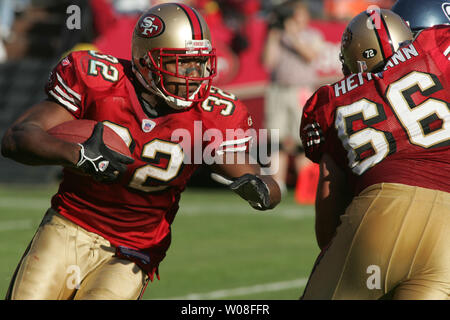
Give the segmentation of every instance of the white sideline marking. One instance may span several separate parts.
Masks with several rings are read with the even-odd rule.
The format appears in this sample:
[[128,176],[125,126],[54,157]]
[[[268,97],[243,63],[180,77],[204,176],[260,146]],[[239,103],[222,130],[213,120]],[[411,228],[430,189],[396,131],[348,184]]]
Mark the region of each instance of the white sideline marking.
[[[264,284],[256,285],[247,287],[243,287],[231,289],[219,290],[206,293],[192,293],[182,296],[175,297],[169,298],[159,298],[155,300],[199,300],[216,299],[220,299],[228,297],[234,297],[239,296],[267,292],[280,291],[295,288],[300,289],[304,287],[307,282],[307,278],[301,278],[288,281],[279,282]],[[301,294],[299,291],[299,298]]]

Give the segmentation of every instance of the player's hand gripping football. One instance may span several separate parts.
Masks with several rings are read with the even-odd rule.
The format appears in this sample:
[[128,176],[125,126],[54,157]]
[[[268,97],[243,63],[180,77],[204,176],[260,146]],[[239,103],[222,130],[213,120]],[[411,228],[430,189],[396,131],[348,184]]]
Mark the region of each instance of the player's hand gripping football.
[[92,176],[95,180],[103,182],[111,182],[117,179],[120,175],[126,171],[127,165],[133,163],[134,159],[114,151],[106,146],[103,140],[103,129],[104,131],[103,123],[99,122],[94,127],[92,135],[85,142],[77,144],[81,147],[80,152],[80,158],[76,166],[81,171]]
[[261,210],[265,210],[270,208],[270,202],[269,188],[263,180],[257,176],[252,174],[245,174],[240,177],[233,180],[230,180],[220,175],[213,173],[211,176],[214,180],[218,182],[226,185],[250,204],[254,209]]

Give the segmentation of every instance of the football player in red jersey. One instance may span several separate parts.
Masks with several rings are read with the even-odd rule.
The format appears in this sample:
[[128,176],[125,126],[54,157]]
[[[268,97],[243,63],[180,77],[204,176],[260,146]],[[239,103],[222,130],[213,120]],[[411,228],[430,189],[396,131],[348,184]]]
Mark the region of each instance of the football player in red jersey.
[[332,85],[320,87],[304,107],[300,133],[308,157],[320,165],[320,178],[316,202],[316,237],[322,251],[317,260],[303,294],[302,299],[448,299],[450,295],[450,143],[450,25],[440,25],[420,31],[415,38],[401,17],[389,10],[369,10],[358,15],[349,24],[342,38],[341,57],[345,78]]
[[[46,89],[48,100],[38,103],[20,117],[6,132],[2,142],[2,154],[22,163],[33,165],[50,164],[67,166],[72,169],[64,171],[64,177],[48,211],[16,270],[7,295],[8,299],[134,299],[140,298],[149,278],[152,279],[171,242],[171,225],[177,212],[180,195],[193,172],[204,162],[203,154],[209,154],[217,160],[210,165],[232,183],[228,186],[258,210],[272,209],[280,200],[280,191],[274,180],[268,176],[261,175],[260,167],[249,160],[250,127],[251,123],[246,107],[233,95],[211,86],[212,79],[216,72],[216,53],[211,44],[208,26],[196,10],[183,4],[167,3],[152,8],[143,14],[135,26],[132,43],[132,61],[120,60],[112,56],[92,51],[74,52],[62,60],[51,73]],[[98,121],[90,138],[85,142],[78,144],[66,142],[49,135],[46,131],[59,124],[73,119],[89,119]],[[129,146],[132,159],[107,149],[102,140],[103,125],[108,125],[118,133]],[[227,161],[230,154],[246,161]],[[110,163],[100,171],[99,163]],[[73,169],[78,170],[85,175],[74,173]],[[193,138],[199,134],[205,138]]]

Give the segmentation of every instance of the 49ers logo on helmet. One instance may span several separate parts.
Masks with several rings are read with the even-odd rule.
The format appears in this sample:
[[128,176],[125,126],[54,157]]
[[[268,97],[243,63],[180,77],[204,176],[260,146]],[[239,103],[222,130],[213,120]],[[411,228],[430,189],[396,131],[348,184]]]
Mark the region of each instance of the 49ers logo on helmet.
[[164,23],[161,18],[153,14],[149,14],[142,17],[139,21],[137,26],[138,28],[138,34],[143,37],[148,38],[156,37],[162,33],[164,29]]

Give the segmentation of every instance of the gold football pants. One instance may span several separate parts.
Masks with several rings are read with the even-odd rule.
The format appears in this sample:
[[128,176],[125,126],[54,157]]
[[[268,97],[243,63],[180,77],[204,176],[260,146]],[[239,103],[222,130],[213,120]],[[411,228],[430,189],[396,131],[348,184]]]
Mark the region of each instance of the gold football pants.
[[377,299],[384,298],[418,300],[432,299],[433,300],[450,299],[450,194],[440,191],[397,184],[382,183],[368,187],[354,199],[343,215],[335,236],[328,248],[323,251],[316,263],[304,292],[303,299]]
[[115,257],[115,249],[109,242],[99,235],[87,231],[57,213],[53,209],[49,209],[43,219],[35,235],[23,257],[10,284],[7,299],[24,300],[52,300],[73,299],[96,300],[135,299],[139,298],[148,280],[147,275],[139,268],[133,262]]

